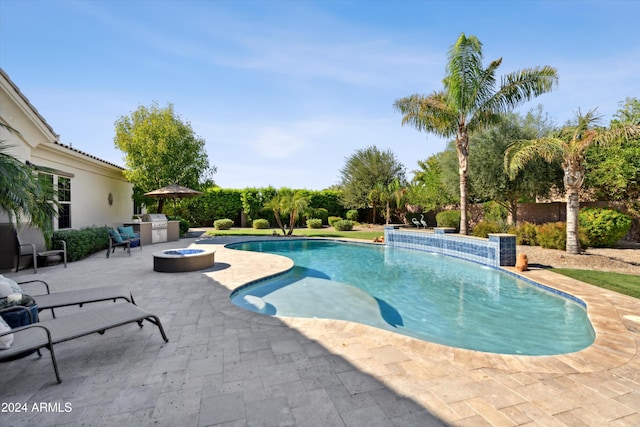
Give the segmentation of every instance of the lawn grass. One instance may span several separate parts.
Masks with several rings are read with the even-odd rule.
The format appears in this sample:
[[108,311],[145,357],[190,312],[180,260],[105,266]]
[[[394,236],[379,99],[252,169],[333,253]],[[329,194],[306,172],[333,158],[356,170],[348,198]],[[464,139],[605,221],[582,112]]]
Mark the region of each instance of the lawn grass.
[[610,272],[583,270],[579,269],[553,268],[551,271],[591,284],[603,288],[617,292],[640,299],[640,276]]
[[[320,229],[296,228],[293,232],[293,236],[320,237],[343,238],[351,238],[372,241],[377,237],[383,236],[384,233],[380,230],[376,231],[336,231],[332,228]],[[241,228],[233,228],[229,230],[210,230],[205,234],[212,236],[271,236],[275,230],[281,237],[282,233],[280,229],[263,229]]]

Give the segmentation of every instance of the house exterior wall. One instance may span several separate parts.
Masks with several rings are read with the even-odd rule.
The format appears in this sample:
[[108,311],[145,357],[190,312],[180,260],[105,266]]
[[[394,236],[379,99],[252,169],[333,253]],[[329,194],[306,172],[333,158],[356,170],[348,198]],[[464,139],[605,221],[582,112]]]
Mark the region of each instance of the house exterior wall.
[[[109,225],[129,221],[133,215],[132,185],[124,177],[122,168],[60,143],[59,137],[2,69],[0,69],[0,121],[18,131],[17,133],[0,128],[0,140],[6,146],[12,146],[7,152],[22,161],[29,161],[38,166],[50,167],[62,172],[70,177],[71,193],[71,228],[77,229],[94,225]],[[5,212],[0,211],[0,223],[8,223],[8,217]],[[112,205],[107,201],[112,194]],[[54,228],[58,229],[56,220]]]

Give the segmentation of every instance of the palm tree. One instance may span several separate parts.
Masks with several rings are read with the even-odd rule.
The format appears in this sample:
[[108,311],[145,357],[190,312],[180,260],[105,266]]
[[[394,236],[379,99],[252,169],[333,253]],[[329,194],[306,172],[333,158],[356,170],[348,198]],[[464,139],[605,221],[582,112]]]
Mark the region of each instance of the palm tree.
[[573,254],[578,254],[580,249],[578,234],[579,192],[585,180],[585,155],[588,148],[595,144],[605,144],[610,141],[620,139],[627,140],[640,137],[640,125],[630,122],[612,126],[608,129],[597,126],[601,118],[595,114],[595,109],[583,114],[578,110],[576,122],[569,124],[550,136],[536,139],[516,141],[508,147],[505,153],[505,167],[512,178],[530,161],[536,158],[541,158],[548,162],[561,160],[564,173],[563,181],[567,199],[566,210],[567,227],[566,252]]
[[[42,230],[46,238],[50,238],[53,232],[53,226],[52,219],[57,215],[56,208],[57,204],[53,187],[43,174],[38,174],[29,166],[7,152],[11,146],[6,145],[4,141],[0,141],[0,211],[5,211],[9,218],[9,223],[19,224],[23,219]],[[15,133],[20,133],[7,125],[0,123],[0,127]]]
[[443,81],[444,89],[427,96],[416,94],[395,101],[394,108],[403,113],[402,124],[409,124],[420,131],[424,130],[446,138],[455,137],[459,168],[461,221],[460,226],[460,233],[467,234],[467,189],[469,142],[469,133],[486,128],[497,121],[499,115],[509,111],[524,102],[549,91],[557,81],[557,70],[549,66],[530,68],[513,72],[501,77],[499,85],[496,90],[496,72],[503,59],[493,60],[486,69],[482,65],[482,43],[474,36],[466,37],[463,32],[449,51],[448,56],[447,72]]
[[[281,190],[264,206],[273,210],[275,218],[284,236],[285,235],[292,235],[298,216],[308,208],[308,198],[306,192],[301,190],[295,191],[286,188]],[[284,216],[288,216],[289,219],[288,230],[287,232],[281,218]]]

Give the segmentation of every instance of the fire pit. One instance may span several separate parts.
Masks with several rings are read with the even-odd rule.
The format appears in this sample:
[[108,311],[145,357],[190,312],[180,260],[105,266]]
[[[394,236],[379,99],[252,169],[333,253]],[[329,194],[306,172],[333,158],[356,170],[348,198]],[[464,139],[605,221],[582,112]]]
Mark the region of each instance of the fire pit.
[[194,271],[212,267],[214,264],[214,259],[215,251],[202,249],[180,248],[166,250],[159,252],[153,253],[154,263],[154,271],[161,272],[183,272]]

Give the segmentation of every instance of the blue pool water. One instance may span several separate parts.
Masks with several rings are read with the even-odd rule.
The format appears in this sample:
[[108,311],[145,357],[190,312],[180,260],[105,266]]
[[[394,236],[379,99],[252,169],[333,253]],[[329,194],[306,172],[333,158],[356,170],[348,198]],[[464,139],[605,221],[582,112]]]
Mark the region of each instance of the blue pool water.
[[348,320],[392,331],[428,341],[456,347],[503,354],[548,355],[574,352],[587,347],[594,341],[595,335],[583,306],[573,300],[547,291],[495,269],[445,256],[401,248],[320,240],[293,240],[238,243],[226,246],[234,249],[266,252],[287,256],[294,261],[295,267],[286,274],[245,286],[233,292],[231,298],[236,305],[252,311],[270,315]]

